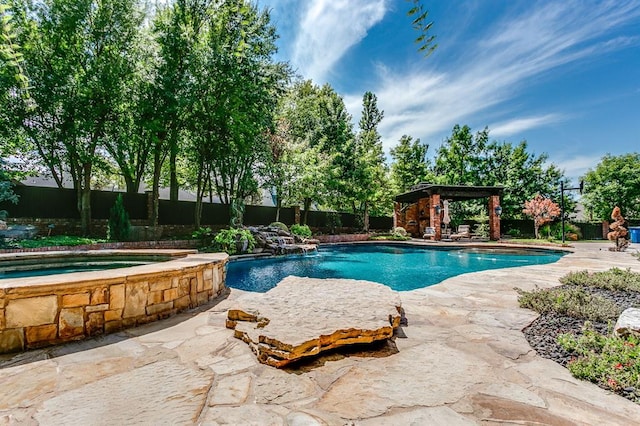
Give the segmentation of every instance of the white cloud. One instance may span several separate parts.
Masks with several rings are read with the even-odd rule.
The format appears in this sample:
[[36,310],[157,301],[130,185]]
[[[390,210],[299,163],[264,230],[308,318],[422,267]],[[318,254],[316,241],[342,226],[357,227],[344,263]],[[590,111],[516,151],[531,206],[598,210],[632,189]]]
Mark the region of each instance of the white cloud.
[[547,124],[554,123],[561,121],[566,118],[560,114],[547,114],[547,115],[518,118],[504,122],[497,123],[490,128],[491,135],[495,137],[505,137],[521,133],[526,130],[527,130],[543,126]]
[[[476,44],[468,43],[456,64],[444,70],[396,70],[378,67],[378,85],[372,91],[378,95],[378,106],[386,112],[380,127],[386,149],[394,145],[403,134],[419,137],[425,142],[433,143],[448,135],[454,124],[468,124],[475,128],[489,126],[492,135],[509,136],[564,119],[569,115],[561,112],[549,112],[517,118],[522,112],[508,109],[507,102],[515,99],[524,87],[554,68],[579,61],[597,60],[601,55],[637,43],[638,38],[613,36],[612,32],[640,17],[640,8],[637,1],[609,1],[588,6],[574,2],[537,3],[516,15],[503,16],[499,21],[493,22],[486,34],[476,35]],[[358,105],[358,109],[349,109],[357,119],[361,94],[351,94],[344,97],[348,105]]]
[[382,19],[386,12],[386,0],[311,0],[301,19],[292,54],[292,64],[305,78],[309,78],[320,85],[325,83],[327,75],[338,60],[353,46],[360,42],[367,34],[368,30]]
[[594,169],[601,160],[605,153],[600,153],[596,155],[584,156],[573,156],[569,158],[564,158],[554,163],[561,169],[564,170],[566,176],[576,183],[580,177],[584,176],[589,169]]

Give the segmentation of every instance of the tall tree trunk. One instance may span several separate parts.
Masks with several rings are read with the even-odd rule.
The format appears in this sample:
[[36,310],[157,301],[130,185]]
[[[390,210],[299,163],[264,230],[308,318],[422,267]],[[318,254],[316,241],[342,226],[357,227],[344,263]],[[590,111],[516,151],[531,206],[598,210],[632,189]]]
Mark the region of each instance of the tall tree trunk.
[[179,190],[179,186],[177,176],[177,167],[176,163],[178,151],[178,146],[177,141],[172,141],[170,151],[170,201],[178,201]]
[[152,204],[150,222],[150,226],[158,226],[159,212],[159,186],[161,171],[162,161],[162,157],[160,151],[157,146],[154,155],[154,167],[153,171],[152,194]]
[[369,231],[369,204],[370,203],[366,202],[364,204],[364,212],[363,225],[364,231],[368,233]]
[[308,217],[308,213],[310,209],[311,203],[312,202],[311,198],[305,198],[303,204],[304,204],[304,208],[303,225],[306,225],[307,223]]
[[81,226],[82,232],[84,236],[90,235],[91,227],[91,181],[90,183],[91,175],[91,171],[92,167],[91,163],[84,163],[82,166],[82,178],[83,180],[82,185],[80,206]]
[[280,212],[282,204],[280,199],[279,196],[276,200],[276,214],[275,221],[278,222],[279,222],[280,218]]
[[125,179],[126,191],[127,193],[134,194],[138,192],[139,186],[139,180],[134,180],[131,176],[127,175],[123,175],[124,181]]

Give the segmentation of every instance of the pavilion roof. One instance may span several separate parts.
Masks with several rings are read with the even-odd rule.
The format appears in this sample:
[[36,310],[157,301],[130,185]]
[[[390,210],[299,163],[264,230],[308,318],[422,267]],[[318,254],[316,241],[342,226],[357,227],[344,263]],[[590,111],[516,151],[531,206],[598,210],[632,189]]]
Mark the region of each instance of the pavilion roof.
[[410,191],[396,196],[394,201],[401,202],[416,202],[420,199],[429,197],[433,194],[439,194],[442,199],[446,199],[454,201],[458,201],[474,199],[487,198],[492,195],[502,195],[504,187],[498,186],[479,186],[457,185],[438,185],[422,182],[413,186]]

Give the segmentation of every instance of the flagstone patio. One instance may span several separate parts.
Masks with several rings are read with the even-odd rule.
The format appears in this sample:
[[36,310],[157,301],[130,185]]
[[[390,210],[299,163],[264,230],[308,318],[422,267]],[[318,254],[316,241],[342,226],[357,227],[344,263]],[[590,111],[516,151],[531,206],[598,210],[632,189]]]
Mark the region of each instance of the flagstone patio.
[[166,320],[92,340],[0,357],[0,424],[153,424],[316,425],[482,424],[627,425],[639,422],[640,406],[589,383],[574,379],[564,367],[535,355],[520,330],[536,317],[535,313],[518,308],[515,286],[525,289],[558,285],[558,278],[571,270],[605,270],[614,266],[640,271],[640,261],[629,253],[609,252],[607,243],[579,243],[572,252],[554,264],[478,272],[451,278],[439,285],[399,294],[409,323],[401,329],[403,336],[395,339],[396,350],[383,351],[368,357],[361,353],[345,356],[335,355],[299,370],[281,370],[259,363],[247,344],[233,337],[233,331],[224,327],[228,309],[243,292],[232,290],[227,297],[198,310],[183,313]]

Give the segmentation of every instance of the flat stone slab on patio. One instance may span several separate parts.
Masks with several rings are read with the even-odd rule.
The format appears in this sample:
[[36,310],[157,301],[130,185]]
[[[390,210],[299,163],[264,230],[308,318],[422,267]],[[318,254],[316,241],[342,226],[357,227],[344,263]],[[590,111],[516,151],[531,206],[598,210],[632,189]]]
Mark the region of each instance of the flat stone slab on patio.
[[237,299],[237,305],[228,311],[227,327],[235,330],[234,336],[249,344],[261,362],[279,368],[302,358],[317,355],[324,351],[347,345],[370,343],[392,337],[394,329],[399,326],[401,318],[401,302],[398,294],[386,286],[374,282],[340,279],[315,279],[290,276],[281,281],[277,286],[264,294],[249,293]]

